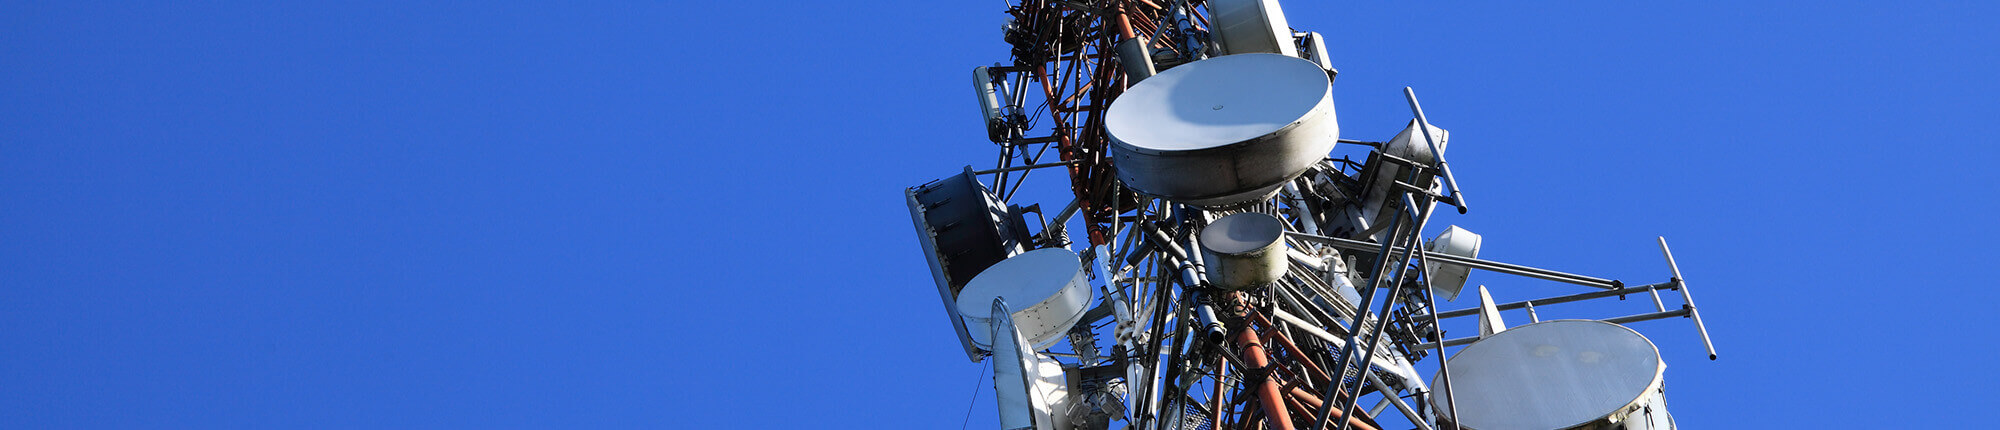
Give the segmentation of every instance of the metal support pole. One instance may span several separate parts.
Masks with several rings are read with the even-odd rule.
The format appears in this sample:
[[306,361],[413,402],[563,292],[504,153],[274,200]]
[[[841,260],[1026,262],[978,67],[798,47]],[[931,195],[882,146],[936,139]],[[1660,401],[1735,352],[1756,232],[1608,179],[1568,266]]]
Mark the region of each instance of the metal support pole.
[[[1457,413],[1451,374],[1448,365],[1448,357],[1441,349],[1438,358],[1438,372],[1441,381],[1439,390],[1443,393],[1449,417],[1458,417]],[[1436,308],[1437,303],[1431,289],[1429,273],[1425,273],[1419,293],[1425,298],[1428,311],[1432,316],[1430,320],[1432,329],[1437,331],[1437,338],[1442,339],[1442,327],[1438,318]],[[1425,253],[1415,253],[1418,259],[1418,267],[1425,268],[1430,267],[1428,262],[1424,257]],[[1490,301],[1483,286],[1479,289],[1483,301]],[[1455,430],[1460,429],[1455,421],[1451,421],[1448,428]]]
[[[1393,277],[1386,279],[1390,286],[1389,293],[1374,327],[1371,332],[1373,335],[1365,346],[1361,345],[1348,349],[1361,351],[1359,371],[1365,373],[1370,371],[1377,346],[1379,346],[1390,316],[1389,309],[1395,305],[1394,300],[1401,295],[1403,276],[1409,268],[1411,258],[1422,251],[1416,247],[1421,233],[1431,213],[1426,207],[1419,207],[1406,200],[1406,207],[1399,209],[1399,213],[1409,213],[1413,211],[1419,211],[1413,224],[1414,228],[1408,231],[1404,245],[1405,251],[1398,261]],[[1343,415],[1351,416],[1358,401],[1358,397],[1351,396],[1341,402]],[[1349,393],[1358,393],[1362,381],[1357,381],[1353,388],[1341,387]],[[1315,430],[1323,429],[1326,415],[1322,414],[1315,426]],[[1371,279],[1371,285],[1378,285],[1385,281],[1381,276],[1384,272]],[[1339,366],[1343,379],[1346,374],[1347,364],[1343,362]],[[1402,233],[1400,229],[1393,229],[1390,238],[1403,237],[1394,233]],[[1339,428],[1344,430],[1350,426],[1344,421]],[[1357,318],[1357,325],[1366,318]],[[1338,385],[1346,385],[1344,381],[1338,381]],[[1384,264],[1392,260],[1384,258]]]
[[1304,204],[1305,200],[1295,182],[1287,182],[1283,189],[1287,196],[1287,205],[1291,206],[1294,216],[1300,220],[1300,225],[1303,231],[1309,234],[1319,235],[1321,231],[1315,219],[1315,214]]
[[[1294,386],[1288,390],[1288,394],[1299,400],[1306,405],[1317,409],[1323,405],[1324,401],[1303,388]],[[1337,416],[1334,418],[1346,418],[1348,422],[1357,429],[1364,430],[1379,430],[1376,426],[1371,425],[1357,417],[1347,417]]]
[[1117,345],[1125,345],[1128,349],[1132,347],[1131,338],[1134,327],[1134,311],[1131,307],[1133,303],[1125,296],[1123,287],[1117,285],[1113,277],[1117,276],[1107,269],[1112,264],[1110,254],[1109,245],[1098,245],[1094,247],[1097,260],[1093,267],[1104,284],[1103,291],[1105,304],[1112,308],[1116,324],[1113,331]]
[[[1603,319],[1602,321],[1620,324],[1660,319],[1690,316],[1690,308],[1674,310],[1633,315]],[[1450,347],[1464,345],[1480,340],[1477,336],[1466,337],[1448,340],[1441,342],[1443,347]],[[1412,350],[1421,350],[1436,349],[1440,348],[1440,342],[1429,342],[1410,346]]]
[[1049,221],[1057,229],[1062,229],[1068,219],[1076,213],[1080,208],[1082,201],[1081,199],[1073,199],[1065,207],[1058,211],[1057,215]]
[[1066,166],[1077,164],[1075,161],[1064,161],[1058,162],[1017,166],[974,171],[975,174],[988,174],[1018,171],[1049,167]]
[[[1162,379],[1161,401],[1165,403],[1167,413],[1161,422],[1168,428],[1177,428],[1185,415],[1182,403],[1187,397],[1185,393],[1187,389],[1182,383],[1183,373],[1192,370],[1183,366],[1182,352],[1187,343],[1191,326],[1188,319],[1177,319],[1175,326],[1173,344]],[[1190,301],[1188,296],[1183,295],[1181,300]],[[1184,311],[1185,307],[1179,308]]]
[[1604,319],[1603,321],[1619,324],[1659,319],[1690,316],[1692,308],[1674,310],[1634,315]]
[[[1265,414],[1271,421],[1273,430],[1293,430],[1290,414],[1285,409],[1278,383],[1270,379],[1267,372],[1262,381],[1258,383],[1256,394]],[[1239,329],[1235,340],[1246,363],[1255,371],[1267,371],[1272,368],[1255,331],[1247,323]]]
[[1299,330],[1312,335],[1332,344],[1336,348],[1345,348],[1346,344],[1345,341],[1317,326],[1295,315],[1286,312],[1282,310],[1277,310],[1273,313],[1277,318],[1292,323]]
[[1405,87],[1404,92],[1422,133],[1425,141],[1429,146],[1436,167],[1441,173],[1445,181],[1454,204],[1462,215],[1469,210],[1469,206],[1465,202],[1453,175],[1446,162],[1443,153],[1431,136],[1429,124],[1411,87]]
[[[1214,373],[1214,381],[1210,400],[1211,428],[1221,428],[1224,424],[1223,420],[1227,415],[1224,410],[1225,383],[1228,379],[1228,370],[1230,366],[1216,365]],[[1223,355],[1219,352],[1215,355]]]
[[[1572,302],[1598,298],[1633,294],[1656,289],[1676,290],[1680,287],[1671,282],[1658,284],[1653,284],[1609,290],[1584,293],[1500,304],[1495,306],[1496,310],[1503,311],[1524,308],[1531,304],[1546,305]],[[1438,313],[1438,318],[1445,319],[1475,315],[1480,311],[1476,307]],[[1420,315],[1415,318],[1426,318]]]
[[1253,309],[1249,314],[1258,324],[1271,329],[1268,337],[1278,342],[1279,346],[1285,349],[1299,364],[1303,365],[1309,376],[1323,383],[1330,383],[1332,377],[1322,369],[1307,356],[1304,349],[1300,348],[1279,330],[1259,312]]
[[1424,417],[1403,401],[1395,394],[1399,391],[1388,386],[1376,375],[1371,372],[1367,374],[1368,382],[1383,394],[1385,398],[1421,430],[1433,430],[1426,422]]
[[[1351,364],[1350,359],[1358,348],[1353,347],[1362,341],[1362,331],[1369,316],[1383,276],[1389,271],[1389,262],[1392,250],[1396,249],[1392,240],[1384,240],[1376,254],[1376,260],[1369,277],[1370,281],[1347,331],[1348,335],[1338,356],[1332,365],[1338,377],[1325,388],[1323,396],[1329,400],[1320,407],[1310,430],[1321,430],[1325,428],[1328,417],[1336,412],[1331,404],[1339,402],[1338,393],[1342,393],[1342,386]],[[1404,215],[1404,208],[1399,207],[1388,228],[1392,239],[1401,231]],[[1340,412],[1344,413],[1347,408],[1341,408]],[[1366,242],[1352,241],[1359,244]],[[1367,372],[1365,366],[1362,371]]]
[[[1433,252],[1426,252],[1426,257],[1445,263],[1501,273],[1605,289],[1616,289],[1623,283],[1619,281],[1561,272],[1527,266]],[[1298,233],[1287,233],[1295,238],[1305,241],[1329,245],[1342,250],[1369,254],[1405,251],[1400,247],[1391,247],[1386,250],[1377,249],[1380,245],[1364,241]]]
[[1686,304],[1689,314],[1700,334],[1702,340],[1711,360],[1715,360],[1717,355],[1695,304],[1674,259],[1669,247],[1663,237],[1658,237],[1658,242],[1673,274],[1673,282],[1678,286]]

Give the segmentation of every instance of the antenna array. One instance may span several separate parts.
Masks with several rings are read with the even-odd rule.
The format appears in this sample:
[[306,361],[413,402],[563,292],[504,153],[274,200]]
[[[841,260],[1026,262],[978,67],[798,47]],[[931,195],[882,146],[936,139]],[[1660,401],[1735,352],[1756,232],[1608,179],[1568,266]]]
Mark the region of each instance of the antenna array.
[[[975,68],[974,85],[988,139],[998,146],[998,164],[907,189],[905,197],[941,299],[969,360],[991,360],[1004,429],[1383,428],[1389,406],[1416,428],[1671,428],[1660,382],[1665,367],[1651,341],[1618,323],[1680,317],[1691,319],[1712,360],[1715,352],[1664,238],[1659,243],[1671,276],[1659,282],[1628,286],[1625,282],[1477,258],[1483,237],[1454,225],[1428,241],[1422,235],[1442,206],[1465,214],[1470,208],[1445,156],[1450,134],[1427,119],[1413,89],[1402,90],[1413,117],[1402,131],[1384,142],[1340,139],[1331,92],[1336,76],[1322,35],[1292,30],[1276,0],[1023,0],[1007,9],[1011,63]],[[1574,284],[1584,293],[1497,304],[1481,285],[1476,307],[1442,311],[1439,302],[1457,299],[1474,271]],[[1536,307],[1630,295],[1650,297],[1652,311],[1594,320],[1540,320]],[[1013,202],[1030,174],[1053,169],[1065,172],[1071,199],[1054,214]],[[1440,328],[1443,319],[1480,317],[1480,335],[1450,339]],[[1587,389],[1534,380],[1623,381]],[[1500,317],[1524,309],[1530,323],[1509,327]],[[1361,156],[1330,157],[1337,144],[1366,150]],[[1070,238],[1071,220],[1082,227],[1082,244]],[[1678,292],[1679,305],[1671,308],[1660,292]],[[1461,347],[1451,361],[1438,351]]]

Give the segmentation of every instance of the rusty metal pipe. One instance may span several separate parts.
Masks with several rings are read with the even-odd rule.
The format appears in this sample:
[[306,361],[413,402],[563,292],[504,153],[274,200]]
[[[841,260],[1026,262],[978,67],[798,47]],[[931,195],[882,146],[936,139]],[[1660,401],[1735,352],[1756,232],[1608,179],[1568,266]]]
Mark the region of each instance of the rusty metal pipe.
[[[1258,312],[1253,311],[1249,314],[1260,323],[1270,328],[1269,337],[1278,341],[1279,345],[1291,352],[1300,363],[1304,365],[1311,374],[1324,384],[1331,384],[1330,379],[1325,372],[1303,354],[1302,350],[1275,328],[1278,328]],[[1323,403],[1317,396],[1296,385],[1285,387],[1288,393],[1316,409]],[[1349,418],[1350,423],[1356,428],[1366,430],[1374,430],[1376,428],[1357,418]],[[1343,417],[1342,411],[1334,411],[1334,418]],[[1311,416],[1311,411],[1307,410],[1306,414]],[[1346,395],[1343,390],[1340,395]]]
[[1287,396],[1286,401],[1292,411],[1305,415],[1310,415],[1313,411],[1303,404],[1299,399]]
[[[1254,413],[1254,401],[1249,402],[1244,402],[1240,403],[1242,407],[1233,414],[1233,419],[1232,423],[1236,423],[1239,427],[1244,423],[1250,420]],[[1239,390],[1238,395],[1243,393]]]
[[1132,39],[1137,37],[1133,29],[1133,26],[1127,11],[1127,3],[1121,2],[1116,5],[1116,16],[1120,34],[1126,39]]
[[1256,412],[1253,409],[1243,420],[1238,423],[1241,430],[1253,430],[1263,428],[1262,421],[1264,417],[1263,414]]
[[1290,395],[1299,399],[1303,402],[1315,408],[1319,407],[1324,402],[1320,399],[1301,387],[1292,387],[1288,392]]
[[1250,315],[1259,324],[1269,328],[1269,337],[1277,340],[1279,345],[1288,351],[1294,359],[1304,365],[1309,374],[1322,384],[1329,384],[1331,380],[1330,376],[1306,355],[1303,350],[1281,332],[1277,330],[1277,326],[1259,312],[1253,310]]
[[1223,383],[1226,379],[1227,370],[1228,366],[1216,365],[1215,381],[1213,384],[1213,394],[1211,398],[1211,406],[1212,422],[1215,428],[1221,428],[1223,422],[1222,420],[1227,414],[1223,411],[1225,388]]
[[[1301,388],[1297,387],[1292,387],[1289,392],[1290,395],[1306,405],[1316,409],[1322,405],[1323,401],[1316,396]],[[1354,428],[1362,430],[1378,430],[1375,426],[1371,425],[1357,417],[1347,417],[1349,422]],[[1343,417],[1343,411],[1336,409],[1332,411],[1333,418],[1339,418]],[[1311,414],[1312,410],[1307,410],[1305,414]]]
[[[1281,393],[1277,382],[1270,379],[1268,376],[1258,384],[1257,391],[1258,399],[1266,416],[1271,420],[1273,430],[1294,430],[1289,414],[1285,411]],[[1270,369],[1271,365],[1266,355],[1266,351],[1260,342],[1256,331],[1247,324],[1237,334],[1236,341],[1244,359],[1251,369]]]

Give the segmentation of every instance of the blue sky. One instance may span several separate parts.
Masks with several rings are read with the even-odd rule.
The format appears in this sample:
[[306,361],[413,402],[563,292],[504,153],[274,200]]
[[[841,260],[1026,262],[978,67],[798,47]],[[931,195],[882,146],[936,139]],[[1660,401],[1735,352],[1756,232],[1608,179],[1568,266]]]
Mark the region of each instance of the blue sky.
[[[345,2],[336,5],[206,2],[166,5],[6,1],[0,12],[0,428],[941,428],[994,426],[991,398],[942,317],[899,190],[993,160],[965,81],[971,67],[1005,60],[1000,1],[836,3],[746,2],[590,2],[586,4]],[[2000,97],[1995,6],[1976,2],[1772,2],[1523,4],[1292,1],[1284,4],[1292,26],[1328,34],[1344,138],[1385,140],[1408,119],[1399,88],[1415,86],[1433,122],[1452,130],[1451,158],[1474,212],[1440,220],[1485,234],[1483,257],[1628,280],[1665,280],[1653,236],[1669,237],[1723,357],[1710,363],[1684,320],[1635,323],[1664,350],[1671,410],[1687,428],[1934,426],[1971,424],[1994,399],[1994,251]],[[1568,288],[1475,273],[1503,301],[1568,293]],[[1646,310],[1640,301],[1542,309],[1542,316],[1603,317]],[[1059,207],[1060,182],[1046,175],[1022,195]]]

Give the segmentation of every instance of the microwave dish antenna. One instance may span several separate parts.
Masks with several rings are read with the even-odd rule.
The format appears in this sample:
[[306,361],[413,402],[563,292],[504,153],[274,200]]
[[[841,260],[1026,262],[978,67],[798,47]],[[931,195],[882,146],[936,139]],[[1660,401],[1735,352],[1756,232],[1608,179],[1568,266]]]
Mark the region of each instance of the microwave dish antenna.
[[1191,205],[1210,207],[1268,199],[1278,188],[1324,159],[1337,142],[1339,129],[1334,110],[1330,76],[1316,64],[1297,57],[1253,52],[1205,59],[1164,71],[1130,88],[1111,105],[1105,116],[1105,127],[1115,145],[1110,149],[1118,179],[1135,191]]

